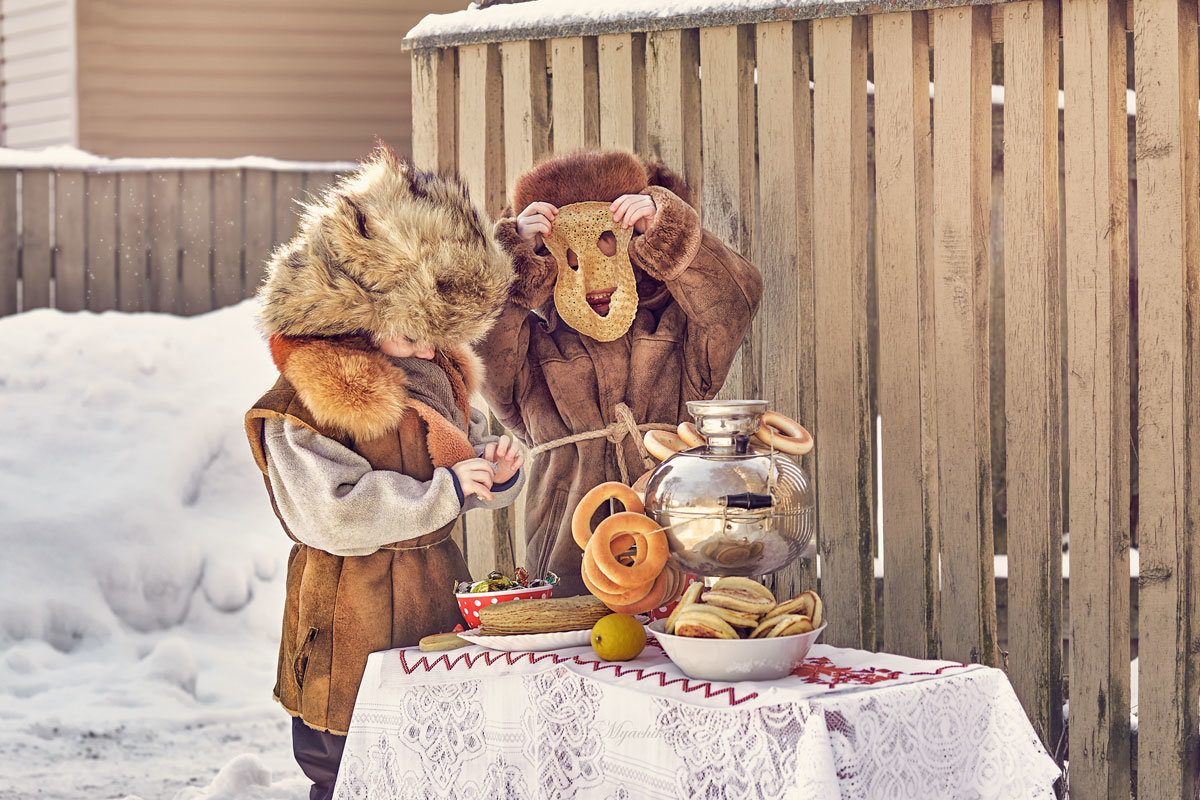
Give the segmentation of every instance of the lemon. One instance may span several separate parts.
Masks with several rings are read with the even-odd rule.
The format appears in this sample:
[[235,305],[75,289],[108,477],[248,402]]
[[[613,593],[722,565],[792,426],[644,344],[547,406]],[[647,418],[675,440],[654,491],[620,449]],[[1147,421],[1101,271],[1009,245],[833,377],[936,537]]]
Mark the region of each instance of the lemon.
[[631,615],[613,612],[597,621],[591,631],[591,645],[596,654],[602,659],[608,661],[627,661],[637,657],[644,649],[646,638],[645,628]]

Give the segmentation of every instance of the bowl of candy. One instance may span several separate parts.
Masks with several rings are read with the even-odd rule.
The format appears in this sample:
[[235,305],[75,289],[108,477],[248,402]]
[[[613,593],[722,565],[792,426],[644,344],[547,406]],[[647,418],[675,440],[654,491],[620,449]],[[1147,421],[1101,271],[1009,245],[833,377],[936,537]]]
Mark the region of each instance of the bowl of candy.
[[455,594],[464,620],[469,628],[476,628],[480,626],[479,610],[485,606],[517,599],[543,599],[551,597],[554,587],[560,581],[553,572],[548,572],[544,578],[530,579],[527,572],[522,568],[517,568],[511,578],[498,571],[492,571],[485,579],[478,581],[463,581],[455,584]]

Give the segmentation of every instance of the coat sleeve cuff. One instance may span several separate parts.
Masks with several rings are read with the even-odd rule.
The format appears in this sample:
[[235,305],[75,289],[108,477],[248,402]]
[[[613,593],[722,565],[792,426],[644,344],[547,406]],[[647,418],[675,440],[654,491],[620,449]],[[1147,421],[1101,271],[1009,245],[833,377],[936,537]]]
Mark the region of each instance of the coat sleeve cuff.
[[521,471],[520,469],[504,482],[499,484],[495,484],[491,487],[493,493],[498,493],[503,492],[513,487],[519,480],[521,476]]
[[697,211],[671,191],[661,187],[651,186],[643,191],[652,198],[656,207],[655,215],[645,234],[633,238],[629,247],[634,262],[652,277],[664,281],[676,279],[695,258],[699,251],[701,240],[700,220]]
[[516,278],[510,289],[509,298],[519,306],[532,310],[542,307],[551,298],[557,273],[557,265],[552,255],[540,256],[531,242],[523,240],[517,232],[515,218],[504,218],[495,223],[494,232],[497,240],[512,260]]
[[448,473],[449,473],[453,487],[457,496],[460,508],[465,505],[465,496],[459,479],[456,473],[451,469],[445,468]]

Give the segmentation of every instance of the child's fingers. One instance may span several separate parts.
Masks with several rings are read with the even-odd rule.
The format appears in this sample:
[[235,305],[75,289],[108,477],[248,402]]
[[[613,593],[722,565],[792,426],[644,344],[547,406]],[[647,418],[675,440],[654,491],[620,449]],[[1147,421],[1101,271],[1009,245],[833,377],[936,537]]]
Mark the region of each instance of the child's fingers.
[[620,196],[610,204],[610,210],[615,213],[619,205],[632,199],[640,196],[638,195],[625,194]]
[[512,438],[505,434],[500,436],[499,440],[495,444],[495,458],[490,460],[507,459],[512,449]]
[[512,468],[514,473],[522,467],[524,462],[524,456],[517,452],[510,462]]
[[637,195],[624,195],[615,202],[615,207],[613,217],[615,222],[622,222],[630,207],[637,199]]
[[486,445],[484,450],[483,457],[486,461],[494,462],[498,459],[498,450],[497,443],[492,442]]
[[655,209],[652,204],[647,204],[636,207],[626,215],[625,222],[627,227],[643,220],[649,220],[653,217]]

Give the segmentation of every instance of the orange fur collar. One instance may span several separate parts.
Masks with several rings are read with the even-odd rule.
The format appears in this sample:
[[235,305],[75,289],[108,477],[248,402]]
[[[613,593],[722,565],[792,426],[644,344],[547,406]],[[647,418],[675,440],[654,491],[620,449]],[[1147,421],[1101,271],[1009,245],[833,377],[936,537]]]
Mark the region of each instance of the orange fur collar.
[[[346,433],[358,440],[368,440],[396,431],[407,411],[416,410],[424,417],[436,413],[410,396],[407,373],[361,337],[326,339],[271,336],[270,345],[273,359],[280,372],[292,385],[317,424]],[[482,377],[482,364],[467,346],[453,351],[438,351],[435,360],[448,374],[458,407],[469,421],[469,396],[477,390]]]

